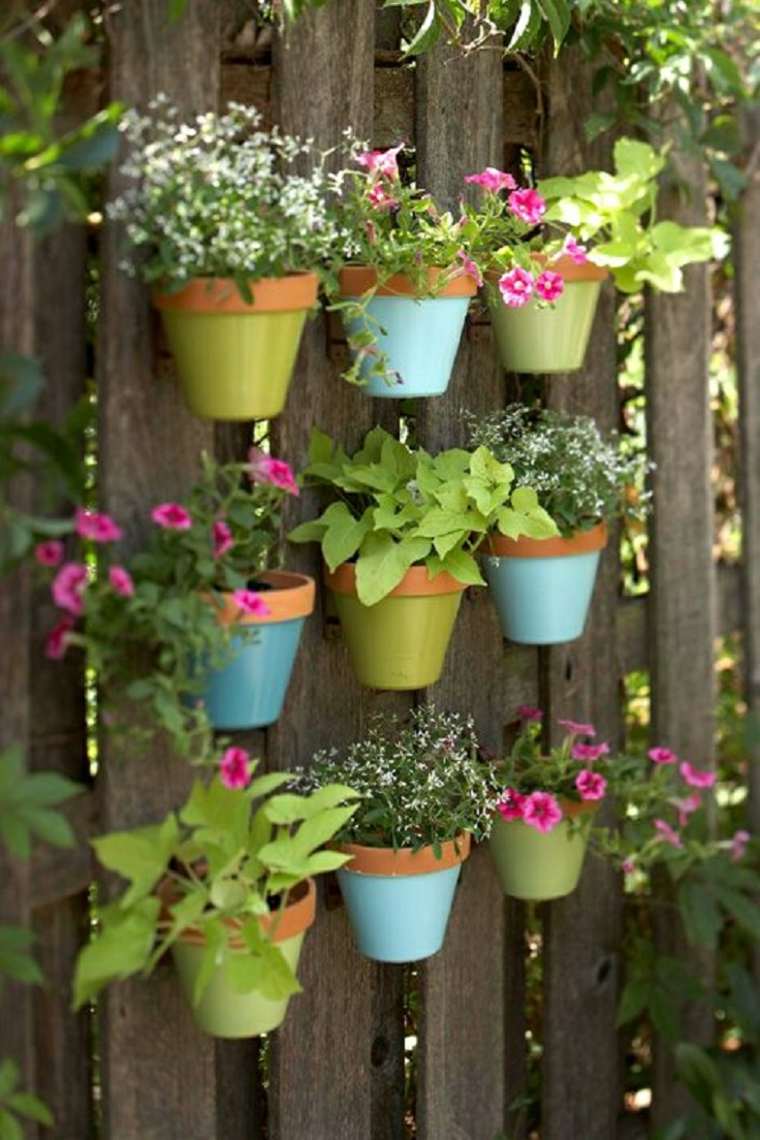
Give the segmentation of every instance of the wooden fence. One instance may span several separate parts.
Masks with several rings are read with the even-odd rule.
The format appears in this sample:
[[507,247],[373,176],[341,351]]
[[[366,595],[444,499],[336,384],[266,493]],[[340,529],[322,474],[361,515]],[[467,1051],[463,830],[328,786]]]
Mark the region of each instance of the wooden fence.
[[[34,926],[48,986],[35,992],[10,985],[2,996],[0,1050],[22,1057],[28,1081],[55,1109],[55,1140],[378,1140],[398,1140],[414,1129],[419,1140],[520,1140],[524,1129],[509,1104],[525,1090],[525,910],[504,899],[483,850],[466,863],[444,951],[414,970],[371,963],[354,951],[343,909],[328,896],[305,946],[301,974],[304,991],[271,1041],[217,1042],[195,1030],[168,965],[151,979],[112,987],[94,1016],[69,1012],[71,963],[87,934],[92,870],[86,835],[153,820],[181,801],[192,777],[189,766],[159,750],[138,757],[104,731],[100,736],[98,777],[72,811],[83,843],[71,852],[40,850],[31,865],[6,868],[1,913]],[[443,678],[427,695],[442,705],[474,713],[484,743],[497,750],[518,703],[539,704],[550,715],[593,720],[606,740],[621,738],[622,676],[634,668],[650,668],[656,737],[701,763],[711,761],[714,637],[747,621],[749,692],[754,709],[760,700],[760,575],[750,567],[760,548],[760,343],[749,305],[758,236],[758,188],[747,191],[747,219],[737,221],[740,356],[744,422],[743,494],[748,528],[741,614],[738,571],[714,567],[708,374],[709,280],[705,268],[690,268],[685,295],[649,298],[646,309],[648,432],[656,506],[649,545],[653,586],[647,599],[621,601],[616,543],[605,554],[588,628],[581,642],[541,651],[504,645],[486,591],[467,591]],[[440,45],[412,68],[400,59],[398,15],[376,12],[375,0],[336,0],[304,18],[284,37],[257,34],[242,0],[191,0],[183,20],[168,25],[166,0],[130,0],[107,10],[107,71],[79,77],[69,91],[72,116],[108,97],[139,105],[163,90],[188,114],[234,99],[257,104],[267,120],[330,147],[349,124],[379,147],[403,139],[417,147],[418,182],[455,207],[463,176],[488,164],[515,168],[521,147],[531,152],[540,175],[606,164],[607,147],[587,143],[582,126],[591,106],[591,65],[568,48],[534,75],[489,49],[465,56]],[[225,458],[244,455],[251,426],[211,425],[192,418],[181,402],[146,289],[118,271],[120,236],[109,227],[65,229],[38,246],[7,223],[2,233],[5,290],[0,298],[1,343],[39,355],[50,378],[44,415],[59,421],[94,372],[98,383],[98,494],[136,546],[145,534],[150,504],[183,495],[196,472],[201,448]],[[542,1140],[613,1140],[622,1135],[622,1055],[615,1023],[622,930],[621,886],[610,871],[591,861],[574,896],[543,907]],[[31,767],[54,767],[88,783],[84,677],[73,653],[62,666],[45,661],[41,641],[53,608],[22,573],[4,583],[0,597],[2,741],[26,740]],[[241,738],[273,768],[307,763],[314,749],[354,739],[375,710],[403,709],[415,697],[362,691],[352,676],[338,631],[321,608],[307,626],[283,718],[273,729]],[[341,353],[320,317],[306,331],[287,412],[272,425],[273,450],[299,468],[313,423],[352,446],[378,418],[389,431],[400,427],[396,402],[371,400],[338,379]],[[462,443],[462,407],[484,412],[521,393],[517,377],[504,378],[495,361],[489,324],[469,322],[448,396],[421,402],[414,414],[418,438],[432,449]],[[619,425],[614,294],[605,288],[584,372],[545,383],[548,405],[593,415],[605,430]],[[95,343],[88,337],[86,288],[93,241],[99,246],[99,320]],[[691,168],[692,200],[669,202],[671,216],[700,220],[705,211],[704,174]],[[664,1059],[658,1066],[655,1117],[667,1121],[673,1112],[672,1076]],[[416,1042],[411,1069],[405,1063],[404,1008],[413,992]],[[288,550],[288,565],[318,574],[317,553],[300,547]],[[119,192],[119,174],[111,173],[104,195]],[[755,826],[760,825],[760,796],[755,782]],[[292,517],[310,509],[307,494]]]

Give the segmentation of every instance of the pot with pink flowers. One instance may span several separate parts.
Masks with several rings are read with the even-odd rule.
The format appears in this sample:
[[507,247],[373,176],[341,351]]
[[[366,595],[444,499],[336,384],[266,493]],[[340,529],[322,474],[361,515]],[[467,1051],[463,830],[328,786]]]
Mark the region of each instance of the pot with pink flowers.
[[509,755],[495,770],[498,782],[494,821],[488,844],[505,895],[525,900],[544,901],[566,896],[576,889],[581,874],[595,814],[607,794],[607,743],[594,743],[594,726],[566,720],[559,722],[565,733],[562,743],[548,750],[541,747],[542,713],[537,709],[522,707],[520,731]]

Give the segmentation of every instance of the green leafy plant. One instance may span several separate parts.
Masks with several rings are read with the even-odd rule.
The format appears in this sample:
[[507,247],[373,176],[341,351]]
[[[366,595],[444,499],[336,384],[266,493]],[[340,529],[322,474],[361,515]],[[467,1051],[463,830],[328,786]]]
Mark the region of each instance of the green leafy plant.
[[20,1088],[21,1073],[18,1065],[12,1058],[0,1059],[0,1140],[19,1140],[24,1135],[20,1118],[53,1128],[54,1120],[50,1111],[41,1099],[35,1095]]
[[554,520],[563,536],[585,530],[601,521],[609,522],[622,515],[632,518],[643,518],[649,502],[649,493],[641,489],[646,463],[639,457],[626,452],[617,437],[604,438],[593,419],[517,404],[477,417],[467,413],[471,446],[486,446],[499,461],[511,463],[516,484],[529,484],[537,493],[539,503]]
[[475,554],[490,529],[515,538],[523,533],[542,538],[556,533],[555,524],[538,503],[535,491],[528,487],[513,488],[514,474],[509,464],[498,462],[484,446],[472,452],[452,448],[433,457],[421,448],[412,449],[378,427],[368,433],[361,448],[351,457],[317,428],[312,431],[305,480],[331,488],[336,498],[317,520],[300,524],[289,536],[293,542],[319,541],[327,565],[332,570],[345,561],[356,559],[357,594],[364,605],[373,605],[392,591],[412,565],[426,565],[430,579],[445,570],[462,583],[484,585]]
[[147,545],[124,566],[115,561],[113,549],[122,532],[109,516],[78,510],[74,525],[87,550],[96,542],[102,552],[94,574],[93,558],[64,562],[61,544],[44,543],[37,554],[53,570],[52,594],[63,615],[47,638],[47,656],[60,659],[72,644],[84,648],[104,690],[104,714],[111,730],[128,732],[132,741],[151,739],[159,729],[168,733],[177,752],[198,764],[213,762],[218,750],[208,717],[198,695],[204,684],[204,669],[227,663],[232,625],[219,619],[229,600],[238,612],[267,613],[257,576],[272,563],[280,529],[279,509],[285,496],[299,491],[287,464],[253,449],[247,463],[218,465],[204,455],[201,479],[189,493],[187,504],[161,503],[151,513],[156,526]]
[[435,848],[467,831],[476,839],[483,839],[490,829],[493,798],[486,765],[479,757],[479,746],[472,717],[437,710],[433,705],[414,708],[407,719],[377,717],[365,737],[352,744],[342,753],[335,749],[317,753],[302,780],[304,787],[323,787],[333,782],[348,783],[361,798],[356,811],[336,835],[337,840],[371,846],[418,849],[429,844]]
[[[197,780],[185,805],[157,824],[104,836],[92,842],[100,864],[128,881],[129,885],[116,900],[99,909],[99,930],[92,942],[79,953],[73,990],[76,1009],[90,1000],[108,983],[137,974],[147,975],[184,931],[202,932],[204,957],[193,1000],[199,1003],[215,969],[222,968],[230,985],[241,993],[256,991],[275,1001],[301,989],[283,954],[259,920],[271,916],[274,924],[294,891],[310,877],[341,867],[346,858],[334,852],[320,850],[346,823],[355,809],[352,789],[332,784],[309,796],[272,792],[293,779],[289,773],[268,773],[239,786],[255,772],[255,761],[240,781],[216,777],[207,785]],[[230,942],[242,941],[246,948],[240,952]]]

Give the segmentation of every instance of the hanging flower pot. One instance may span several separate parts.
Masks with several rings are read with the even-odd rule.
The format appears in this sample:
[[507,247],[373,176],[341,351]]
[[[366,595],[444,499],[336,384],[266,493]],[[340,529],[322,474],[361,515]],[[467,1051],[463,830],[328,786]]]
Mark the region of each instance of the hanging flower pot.
[[268,611],[255,614],[241,611],[230,592],[224,595],[225,607],[219,613],[219,622],[236,626],[231,641],[232,660],[226,666],[209,672],[205,688],[201,695],[211,722],[216,730],[236,730],[263,727],[277,722],[282,709],[306,617],[313,613],[315,592],[314,580],[306,575],[282,571],[268,571],[261,574],[254,587]]
[[560,804],[564,818],[549,831],[541,831],[518,819],[506,821],[497,813],[489,839],[489,847],[501,885],[506,895],[521,899],[539,901],[564,897],[576,889],[582,869],[593,816],[599,804],[590,802],[577,802],[561,799]]
[[343,563],[332,573],[325,569],[325,582],[332,592],[353,668],[360,682],[367,687],[390,690],[412,690],[434,684],[440,677],[465,585],[446,572],[441,572],[431,580],[426,566],[412,566],[398,585],[375,605],[367,606],[357,596],[354,563]]
[[[436,292],[436,281],[450,271],[432,267],[427,274],[432,296],[419,296],[415,281],[403,274],[396,274],[383,281],[361,315],[343,317],[348,337],[371,334],[385,359],[386,375],[372,375],[373,364],[377,362],[377,354],[367,353],[360,366],[360,376],[366,383],[365,391],[371,396],[387,398],[427,397],[441,395],[448,386],[470,300],[478,288],[471,276],[459,273]],[[340,294],[343,299],[360,302],[363,294],[377,285],[378,275],[374,267],[345,267],[340,274]]]
[[[247,1038],[270,1032],[283,1023],[290,998],[270,1000],[256,990],[242,992],[234,988],[224,966],[216,966],[198,1004],[194,1004],[195,986],[203,964],[205,943],[202,931],[192,927],[185,930],[172,946],[172,954],[182,987],[199,1028],[212,1036],[227,1038]],[[316,891],[313,879],[309,880],[295,889],[281,915],[276,913],[260,918],[261,929],[269,934],[294,973],[297,969],[305,932],[314,923]],[[235,953],[248,953],[245,943],[235,934],[240,923],[228,919],[230,949]]]
[[462,863],[470,854],[470,836],[466,833],[441,844],[441,858],[436,858],[432,845],[415,851],[410,848],[379,848],[350,844],[340,845],[339,850],[353,858],[336,872],[360,953],[372,959],[387,962],[407,962],[426,958],[440,950],[443,943]]
[[521,307],[512,308],[503,303],[496,284],[499,275],[489,274],[488,302],[500,360],[506,371],[520,373],[563,373],[580,369],[584,361],[602,282],[608,275],[608,271],[589,262],[577,264],[569,257],[564,256],[551,263],[551,269],[564,277],[564,291],[550,307],[539,306],[533,298]]
[[491,533],[482,548],[484,572],[494,599],[504,637],[517,643],[537,645],[555,644],[575,640],[582,634],[591,600],[601,552],[607,542],[607,528],[603,522],[590,529],[564,538],[533,539],[524,537],[514,539]]
[[318,279],[315,273],[300,273],[277,278],[265,278],[251,283],[252,302],[244,301],[233,278],[194,278],[176,293],[155,292],[154,303],[160,311],[188,406],[196,415],[210,419],[239,421],[276,417],[283,409],[307,313],[316,302]]

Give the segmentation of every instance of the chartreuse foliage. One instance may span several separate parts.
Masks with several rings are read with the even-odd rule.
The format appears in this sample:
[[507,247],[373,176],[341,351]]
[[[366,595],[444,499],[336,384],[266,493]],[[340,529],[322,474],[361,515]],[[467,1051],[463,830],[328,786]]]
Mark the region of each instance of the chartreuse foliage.
[[[197,780],[185,805],[155,825],[109,834],[92,841],[100,864],[128,881],[128,886],[118,898],[99,910],[99,932],[78,958],[74,986],[74,1006],[78,1009],[109,983],[136,974],[149,974],[165,952],[188,928],[198,929],[204,937],[204,960],[193,999],[199,1002],[215,969],[221,966],[233,988],[242,993],[256,991],[275,1001],[299,991],[298,982],[276,944],[263,931],[259,920],[270,913],[276,898],[284,905],[288,892],[308,878],[340,867],[346,858],[336,852],[320,850],[345,824],[355,810],[355,793],[346,786],[331,784],[308,796],[289,793],[271,794],[293,777],[283,772],[260,775],[243,790],[227,789],[217,777],[207,785]],[[230,947],[230,921],[235,924],[234,935],[245,944],[245,952]],[[160,885],[164,894],[164,906],[157,892]]]
[[496,530],[509,537],[528,535],[539,539],[558,533],[553,520],[538,504],[536,493],[529,487],[513,488],[514,474],[510,464],[498,462],[485,446],[470,452],[456,447],[432,456],[422,448],[411,448],[377,426],[368,433],[361,448],[352,457],[317,428],[312,433],[305,479],[332,488],[336,498],[318,519],[299,525],[289,536],[292,542],[320,541],[326,563],[332,571],[342,563],[356,558],[357,594],[364,605],[373,605],[392,592],[412,565],[426,565],[430,579],[445,571],[464,584],[484,585],[474,553],[489,531]]
[[726,237],[716,228],[682,226],[670,220],[657,222],[657,178],[665,166],[665,156],[646,143],[625,137],[616,143],[614,150],[615,172],[589,171],[575,177],[560,176],[540,181],[538,189],[549,205],[545,218],[568,225],[582,242],[591,242],[590,261],[608,267],[618,288],[625,293],[639,292],[646,284],[665,292],[678,292],[683,286],[683,266],[723,256],[726,251]]

